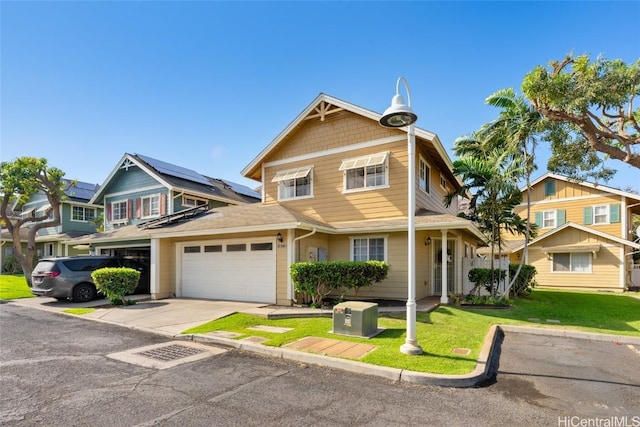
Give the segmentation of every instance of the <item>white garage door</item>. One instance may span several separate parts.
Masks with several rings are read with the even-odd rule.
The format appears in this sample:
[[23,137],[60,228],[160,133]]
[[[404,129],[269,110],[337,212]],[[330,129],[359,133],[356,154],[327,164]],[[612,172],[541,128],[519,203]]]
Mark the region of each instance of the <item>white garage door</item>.
[[182,255],[181,276],[182,289],[180,294],[184,297],[276,303],[276,267],[275,244],[271,241],[212,241],[180,244],[179,249]]

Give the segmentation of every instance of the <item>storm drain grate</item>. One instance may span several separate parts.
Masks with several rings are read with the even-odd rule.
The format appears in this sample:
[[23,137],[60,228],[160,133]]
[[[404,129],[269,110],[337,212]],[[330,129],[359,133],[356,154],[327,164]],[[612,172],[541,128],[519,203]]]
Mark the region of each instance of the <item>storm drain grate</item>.
[[165,362],[172,361],[196,355],[205,351],[204,349],[189,347],[177,344],[170,345],[156,348],[137,353],[136,354],[146,357]]

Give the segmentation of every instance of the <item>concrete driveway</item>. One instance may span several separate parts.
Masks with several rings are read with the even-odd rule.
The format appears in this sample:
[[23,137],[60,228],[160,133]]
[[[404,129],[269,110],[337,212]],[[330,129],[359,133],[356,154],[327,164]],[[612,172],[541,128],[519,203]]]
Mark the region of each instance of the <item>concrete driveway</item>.
[[[11,304],[25,306],[53,312],[60,312],[72,308],[95,308],[94,312],[81,315],[82,317],[104,322],[111,323],[170,336],[174,336],[189,328],[239,312],[256,310],[267,305],[263,303],[253,303],[188,299],[167,299],[152,301],[145,301],[135,305],[125,306],[109,306],[109,302],[103,299],[91,301],[86,303],[60,302],[53,298],[39,297],[15,300]],[[148,295],[128,297],[132,299],[143,300],[148,299]]]

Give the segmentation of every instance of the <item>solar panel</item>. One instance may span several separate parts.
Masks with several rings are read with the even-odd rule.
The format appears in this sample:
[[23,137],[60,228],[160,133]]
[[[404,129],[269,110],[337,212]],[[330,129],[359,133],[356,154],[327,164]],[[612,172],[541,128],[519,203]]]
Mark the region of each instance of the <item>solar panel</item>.
[[155,159],[143,155],[135,154],[141,159],[159,172],[159,173],[179,178],[198,183],[210,186],[211,184],[207,179],[195,171],[187,168],[185,168]]
[[69,197],[90,200],[95,194],[98,187],[94,184],[78,181],[77,180],[74,186],[70,186],[71,181],[67,180],[67,185],[65,189],[65,193]]
[[252,189],[247,186],[236,183],[226,180],[220,180],[230,187],[235,192],[239,194],[260,199],[262,197],[261,194]]

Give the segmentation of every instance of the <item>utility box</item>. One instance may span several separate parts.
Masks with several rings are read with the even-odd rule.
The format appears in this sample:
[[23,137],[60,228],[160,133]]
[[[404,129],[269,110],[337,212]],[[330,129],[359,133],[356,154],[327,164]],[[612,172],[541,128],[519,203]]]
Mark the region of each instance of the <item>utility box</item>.
[[333,328],[332,333],[337,334],[353,336],[370,337],[375,335],[378,331],[377,325],[378,311],[378,304],[374,303],[353,301],[354,302],[347,302],[336,305],[333,310]]

